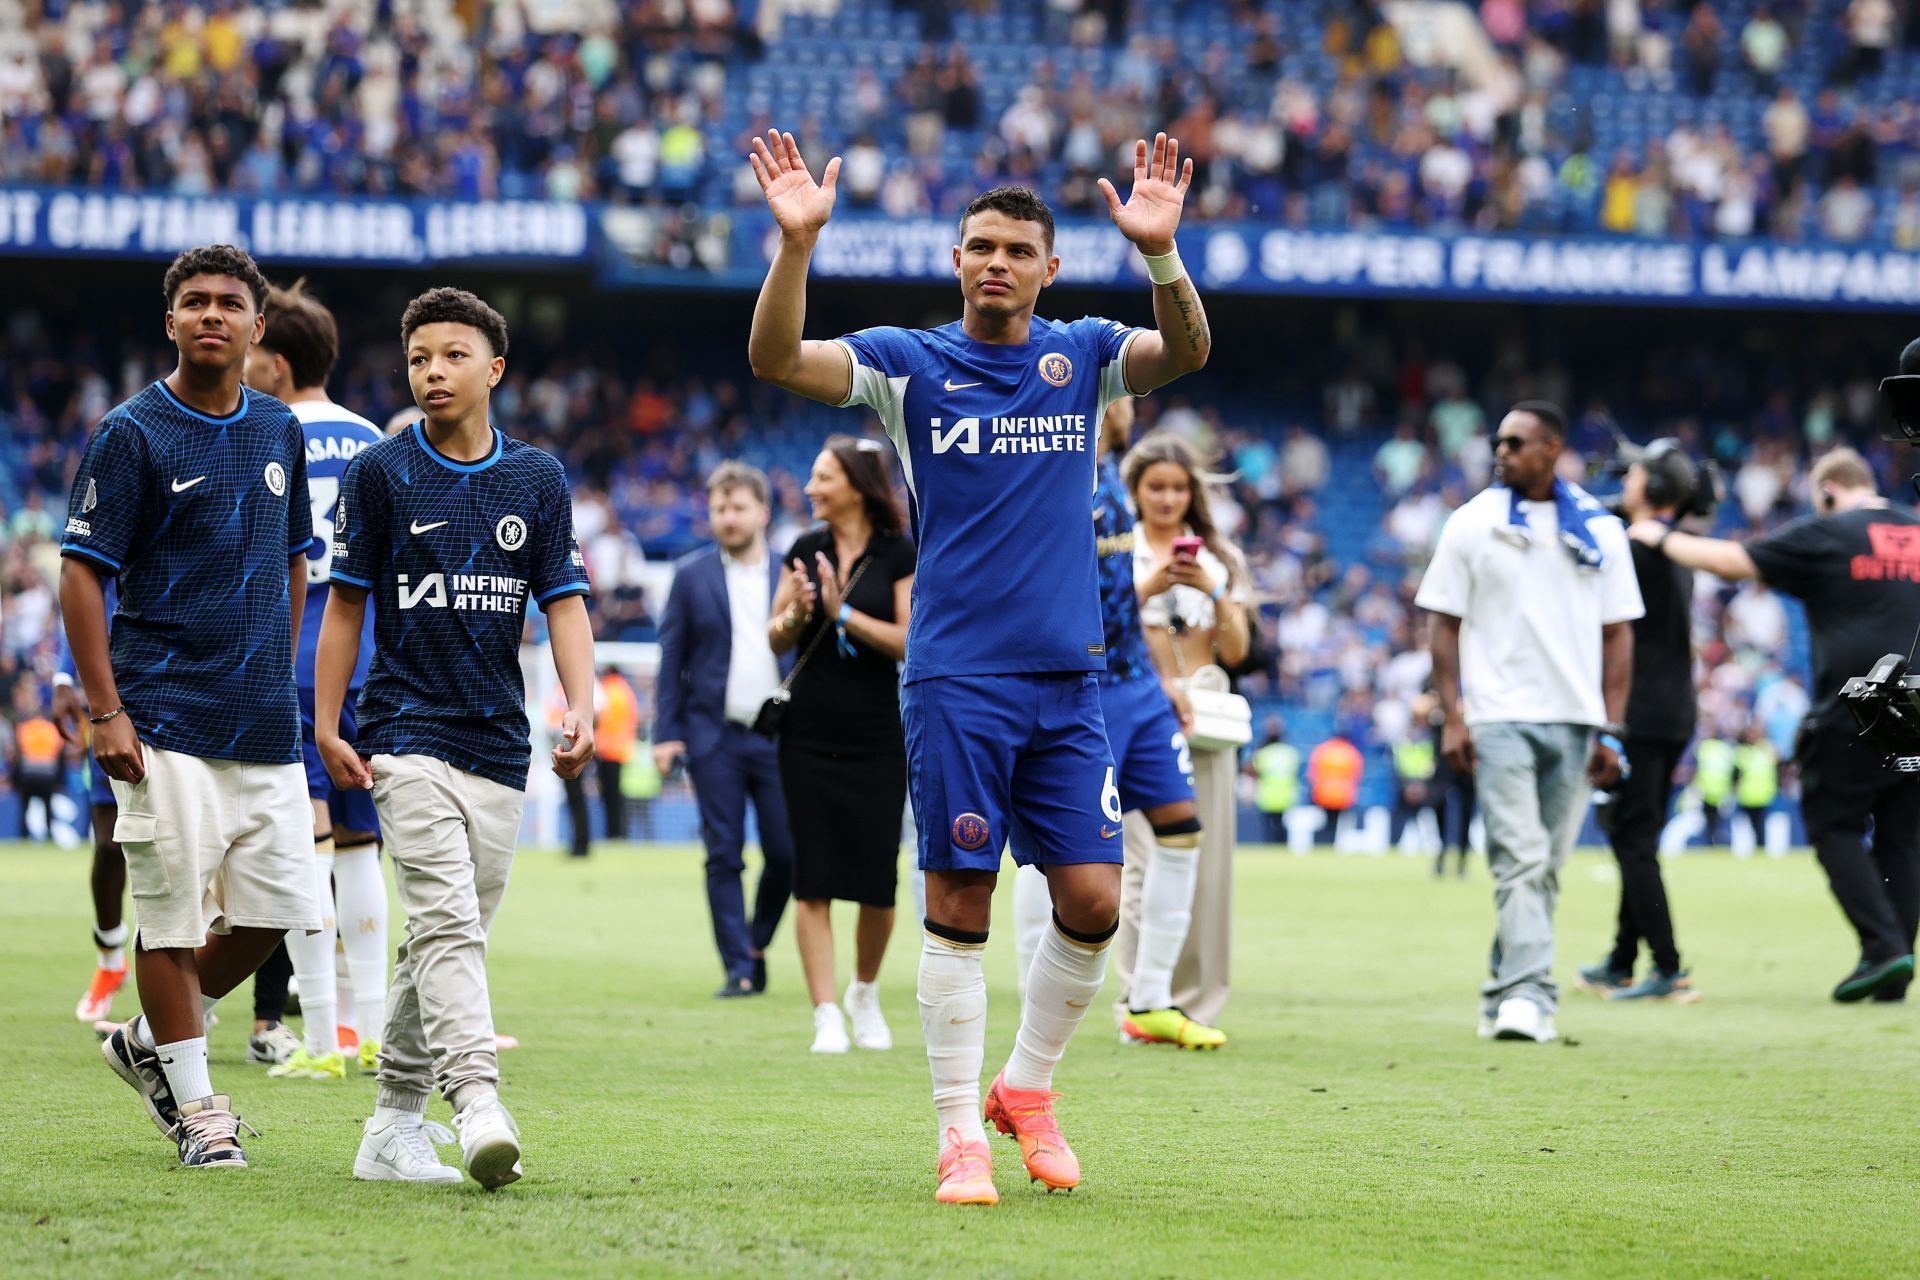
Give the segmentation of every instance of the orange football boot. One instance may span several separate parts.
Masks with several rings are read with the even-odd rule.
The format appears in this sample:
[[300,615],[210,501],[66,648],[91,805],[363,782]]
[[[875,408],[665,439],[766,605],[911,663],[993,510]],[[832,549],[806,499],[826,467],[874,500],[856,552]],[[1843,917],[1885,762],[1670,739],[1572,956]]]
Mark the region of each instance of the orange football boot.
[[123,987],[129,976],[129,968],[125,967],[115,970],[97,967],[88,989],[76,1006],[75,1016],[79,1021],[91,1023],[107,1018],[115,995]]
[[985,1101],[985,1117],[1003,1133],[1013,1135],[1021,1148],[1024,1165],[1031,1179],[1042,1183],[1048,1191],[1074,1189],[1080,1182],[1079,1161],[1061,1134],[1052,1104],[1060,1095],[1047,1090],[1019,1090],[1006,1085],[1003,1069],[991,1086]]
[[963,1141],[956,1127],[948,1127],[938,1167],[937,1202],[951,1204],[992,1205],[998,1204],[999,1196],[991,1174],[991,1152],[985,1140]]

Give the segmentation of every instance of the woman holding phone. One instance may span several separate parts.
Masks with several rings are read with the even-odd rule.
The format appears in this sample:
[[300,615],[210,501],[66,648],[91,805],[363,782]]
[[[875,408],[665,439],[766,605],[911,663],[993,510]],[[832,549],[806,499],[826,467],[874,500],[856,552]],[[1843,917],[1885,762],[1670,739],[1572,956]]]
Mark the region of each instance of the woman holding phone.
[[[1204,666],[1239,667],[1250,653],[1250,575],[1241,552],[1221,535],[1209,511],[1208,486],[1222,480],[1205,468],[1195,447],[1180,437],[1158,431],[1141,440],[1126,456],[1121,472],[1136,506],[1135,576],[1148,642],[1158,660],[1187,679]],[[1229,994],[1230,928],[1236,817],[1237,751],[1222,749],[1192,752],[1196,797],[1203,830],[1191,922],[1173,983],[1174,1004],[1202,1025],[1216,1026]],[[1140,891],[1154,843],[1129,814],[1120,926],[1114,952],[1124,1010],[1140,914]]]
[[[846,1021],[852,1020],[852,1043],[866,1049],[890,1049],[892,1036],[880,1009],[875,981],[893,927],[898,865],[907,782],[905,749],[898,706],[898,664],[905,651],[916,557],[898,509],[878,442],[838,434],[825,441],[804,491],[821,526],[799,537],[786,557],[768,629],[773,652],[801,654],[790,685],[791,701],[780,728],[779,763],[795,851],[796,935],[814,1012],[814,1053],[845,1053],[850,1046]],[[830,904],[834,899],[858,903],[854,974],[843,1009],[835,1000],[836,974]]]

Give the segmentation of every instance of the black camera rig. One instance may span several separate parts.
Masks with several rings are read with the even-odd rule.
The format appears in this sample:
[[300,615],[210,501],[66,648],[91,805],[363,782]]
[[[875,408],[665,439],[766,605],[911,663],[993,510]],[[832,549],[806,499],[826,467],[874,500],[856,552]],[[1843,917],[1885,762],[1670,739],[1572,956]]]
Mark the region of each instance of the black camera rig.
[[1887,654],[1876,663],[1869,674],[1848,679],[1839,696],[1854,719],[1861,739],[1869,746],[1886,753],[1886,766],[1900,773],[1920,774],[1920,674],[1910,673],[1907,659],[1898,654]]

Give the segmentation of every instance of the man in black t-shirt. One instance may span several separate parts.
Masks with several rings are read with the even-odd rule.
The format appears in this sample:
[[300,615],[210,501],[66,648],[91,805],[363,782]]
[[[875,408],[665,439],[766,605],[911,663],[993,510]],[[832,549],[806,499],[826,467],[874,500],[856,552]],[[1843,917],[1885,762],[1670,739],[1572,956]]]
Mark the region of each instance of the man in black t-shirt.
[[1663,550],[1674,563],[1734,580],[1757,578],[1804,603],[1811,636],[1814,701],[1794,752],[1802,782],[1802,811],[1807,830],[1837,900],[1861,939],[1861,962],[1833,992],[1835,1000],[1902,1000],[1913,972],[1915,931],[1920,928],[1920,777],[1890,772],[1879,754],[1861,744],[1837,695],[1848,677],[1866,673],[1883,654],[1908,651],[1920,626],[1920,518],[1879,497],[1871,470],[1856,452],[1841,447],[1818,459],[1811,474],[1816,512],[1745,544],[1684,534],[1651,519],[1635,523],[1629,531],[1634,541]]
[[[1693,574],[1650,546],[1634,542],[1632,559],[1646,614],[1632,623],[1634,663],[1626,716],[1626,753],[1632,767],[1612,790],[1611,803],[1602,810],[1622,879],[1615,947],[1605,960],[1579,970],[1580,986],[1615,999],[1697,1000],[1698,994],[1681,965],[1658,857],[1658,841],[1670,813],[1674,772],[1693,735],[1696,721],[1690,618]],[[1656,441],[1627,471],[1617,514],[1629,524],[1652,520],[1667,529],[1691,504],[1700,473],[1674,440]],[[1653,957],[1654,969],[1636,984],[1633,973],[1642,939]]]

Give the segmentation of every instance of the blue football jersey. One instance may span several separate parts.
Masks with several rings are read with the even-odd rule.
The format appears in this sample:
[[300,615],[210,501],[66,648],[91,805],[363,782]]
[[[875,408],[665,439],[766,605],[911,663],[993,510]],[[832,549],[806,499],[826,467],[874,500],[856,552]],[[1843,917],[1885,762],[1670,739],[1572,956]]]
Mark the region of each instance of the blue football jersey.
[[[381,432],[370,422],[336,404],[324,401],[301,401],[291,406],[304,431],[313,535],[307,569],[308,588],[296,661],[297,687],[310,690],[314,687],[314,660],[328,593],[335,511],[346,466],[358,452],[383,438]],[[372,610],[367,610],[358,661],[349,688],[356,691],[364,684],[373,653]]]
[[1115,457],[1110,455],[1100,460],[1093,509],[1102,617],[1106,648],[1106,681],[1115,683],[1155,674],[1144,636],[1134,573],[1135,511]]
[[1097,435],[1107,404],[1126,394],[1123,353],[1137,329],[1091,317],[1062,325],[1035,317],[1025,345],[985,344],[967,337],[958,321],[929,331],[874,327],[840,339],[853,362],[849,405],[864,404],[877,411],[902,460],[919,554],[904,681],[946,676],[1098,671],[1106,664],[1088,500],[1094,489]]
[[283,765],[300,759],[299,715],[294,680],[287,561],[308,551],[312,536],[303,431],[286,404],[243,387],[240,406],[226,417],[211,417],[181,403],[160,381],[108,412],[90,439],[74,481],[61,549],[118,576],[119,594],[111,621],[110,650],[117,690],[143,742],[203,758]]
[[544,608],[564,596],[588,594],[588,576],[572,530],[570,488],[562,465],[548,453],[495,431],[495,447],[488,459],[459,463],[434,449],[417,421],[409,429],[360,451],[346,469],[334,518],[331,582],[368,590],[375,613],[375,654],[364,688],[356,701],[361,754],[423,754],[516,789],[525,789],[531,754],[519,652],[528,598]]

